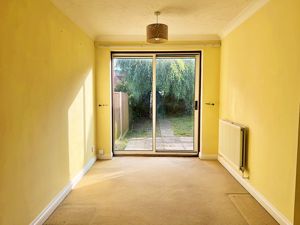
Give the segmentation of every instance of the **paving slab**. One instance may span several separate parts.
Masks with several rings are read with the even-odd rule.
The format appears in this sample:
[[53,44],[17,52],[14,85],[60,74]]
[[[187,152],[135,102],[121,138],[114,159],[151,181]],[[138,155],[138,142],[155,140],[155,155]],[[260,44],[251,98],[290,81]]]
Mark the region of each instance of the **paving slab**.
[[[162,150],[171,151],[180,150],[178,151],[189,150],[193,150],[193,137],[181,137],[175,136],[171,126],[171,122],[167,119],[163,118],[165,119],[158,119],[158,127],[160,130],[160,136],[156,138],[156,149],[161,151]],[[143,138],[132,138],[128,140],[128,143],[125,149],[125,151],[137,150],[152,150],[152,138],[150,137],[147,137]]]

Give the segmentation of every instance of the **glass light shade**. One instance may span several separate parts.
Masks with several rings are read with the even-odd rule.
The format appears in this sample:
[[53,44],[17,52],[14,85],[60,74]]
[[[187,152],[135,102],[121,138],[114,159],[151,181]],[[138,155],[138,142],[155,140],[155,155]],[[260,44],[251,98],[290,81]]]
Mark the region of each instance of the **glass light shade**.
[[152,43],[163,43],[167,41],[168,39],[168,26],[164,24],[158,23],[154,23],[156,24],[151,24],[147,26],[147,42]]

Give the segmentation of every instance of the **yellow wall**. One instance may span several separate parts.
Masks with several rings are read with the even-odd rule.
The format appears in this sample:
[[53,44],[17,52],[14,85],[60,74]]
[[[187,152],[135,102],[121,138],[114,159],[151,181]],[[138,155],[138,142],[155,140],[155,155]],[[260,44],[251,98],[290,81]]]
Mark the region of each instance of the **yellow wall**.
[[110,157],[112,148],[111,143],[111,117],[110,94],[110,63],[111,51],[136,51],[145,50],[160,51],[158,50],[174,51],[203,50],[203,102],[215,102],[216,106],[209,106],[202,104],[203,111],[202,126],[203,133],[202,141],[202,145],[201,149],[204,154],[209,155],[216,155],[218,147],[218,128],[219,104],[218,106],[219,98],[219,77],[220,55],[220,47],[206,47],[199,45],[176,44],[162,45],[147,45],[139,46],[122,43],[122,46],[117,47],[107,46],[105,47],[98,43],[96,49],[96,97],[97,105],[102,104],[106,104],[109,106],[102,107],[98,107],[97,112],[97,124],[96,128],[97,132],[97,149],[104,149],[106,157]]
[[299,115],[298,138],[298,145],[297,162],[297,166],[296,183],[295,200],[294,217],[294,225],[300,225],[300,106],[299,108]]
[[300,1],[296,0],[285,1],[279,0],[272,0],[254,15],[237,28],[222,41],[221,55],[220,102],[220,117],[247,125],[250,129],[249,138],[249,168],[250,177],[249,182],[262,194],[285,216],[292,222],[293,216],[295,192],[296,162],[298,134],[298,114],[300,98],[300,62],[300,47],[299,43],[300,37]]
[[1,0],[0,7],[0,101],[0,209],[0,225],[28,225],[81,168],[93,155],[91,149],[94,144],[94,107],[93,93],[94,79],[94,42],[60,12],[47,0]]
[[[96,128],[97,150],[101,149],[105,151],[105,155],[108,157],[112,157],[111,148],[111,128],[110,124],[111,108],[110,104],[111,100],[110,83],[110,53],[109,49],[101,49],[96,48],[95,54],[96,74],[95,72],[96,82],[96,103],[97,107],[96,114]],[[102,105],[106,105],[108,106],[101,107],[97,106],[100,104]]]

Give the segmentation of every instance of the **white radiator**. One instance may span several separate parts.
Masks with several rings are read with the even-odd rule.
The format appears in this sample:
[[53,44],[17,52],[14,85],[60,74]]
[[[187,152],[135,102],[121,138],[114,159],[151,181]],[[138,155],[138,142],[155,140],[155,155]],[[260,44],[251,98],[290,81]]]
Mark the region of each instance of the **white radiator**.
[[229,164],[237,170],[244,172],[246,167],[246,163],[247,141],[247,128],[244,126],[230,121],[224,120],[219,120],[219,156],[223,157]]

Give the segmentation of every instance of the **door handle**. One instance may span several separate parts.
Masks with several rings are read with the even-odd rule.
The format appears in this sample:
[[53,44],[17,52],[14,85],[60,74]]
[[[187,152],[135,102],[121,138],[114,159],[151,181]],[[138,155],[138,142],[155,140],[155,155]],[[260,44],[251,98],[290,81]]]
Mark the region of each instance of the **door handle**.
[[213,106],[216,104],[212,103],[209,102],[204,104],[208,105]]
[[109,105],[107,104],[99,104],[98,106],[100,107],[107,106]]
[[195,101],[194,105],[194,109],[197,110],[198,110],[198,101]]

